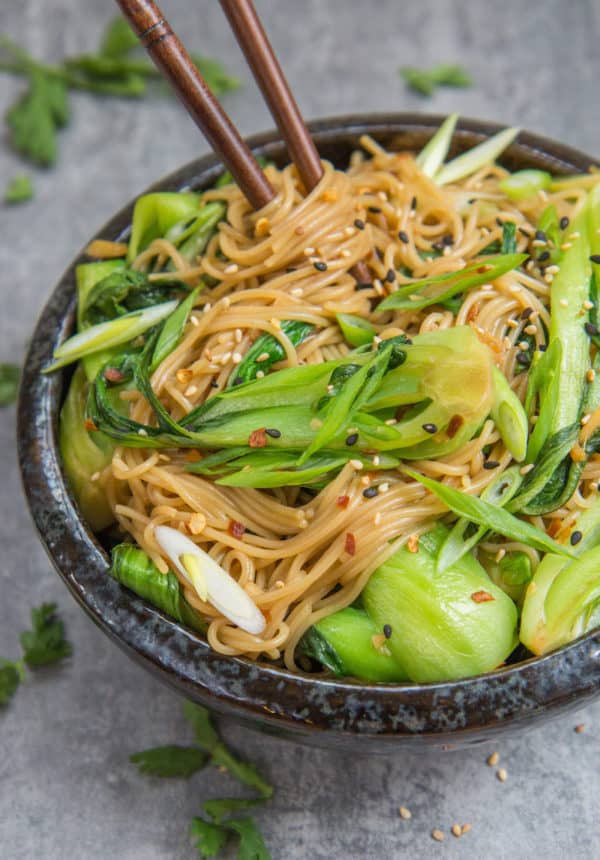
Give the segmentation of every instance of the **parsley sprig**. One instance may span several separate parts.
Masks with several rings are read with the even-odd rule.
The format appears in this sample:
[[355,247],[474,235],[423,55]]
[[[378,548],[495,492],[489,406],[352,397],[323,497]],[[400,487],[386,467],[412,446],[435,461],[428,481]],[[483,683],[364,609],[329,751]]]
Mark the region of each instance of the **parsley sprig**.
[[473,80],[468,72],[463,66],[455,64],[440,64],[429,69],[425,69],[407,66],[400,69],[400,73],[409,88],[424,96],[431,96],[437,86],[464,87],[469,87],[473,85]]
[[238,817],[240,813],[264,803],[273,793],[273,787],[264,780],[253,765],[238,758],[235,753],[226,746],[212,722],[209,712],[204,708],[186,701],[183,712],[194,728],[195,745],[185,747],[173,745],[153,748],[131,755],[130,759],[143,773],[166,778],[177,777],[188,778],[195,772],[210,764],[226,770],[243,784],[255,790],[258,796],[249,798],[221,798],[208,800],[201,806],[205,817],[195,817],[191,822],[190,833],[201,858],[216,857],[232,836],[238,839],[238,860],[272,860],[255,821],[250,817]]
[[8,704],[25,678],[25,665],[32,669],[58,662],[69,656],[72,652],[71,644],[65,638],[64,624],[56,615],[56,604],[44,604],[31,610],[32,629],[21,633],[20,640],[24,655],[16,662],[0,659],[0,707]]
[[[144,55],[137,38],[123,18],[117,17],[108,23],[97,52],[75,56],[53,65],[38,61],[5,35],[0,35],[0,70],[26,78],[27,87],[7,111],[6,119],[13,148],[25,159],[38,166],[48,167],[56,162],[58,147],[57,131],[67,125],[70,119],[69,90],[79,90],[102,96],[142,98],[161,89],[162,79],[157,69]],[[227,73],[222,64],[215,60],[193,55],[192,58],[215,95],[219,97],[240,86],[239,80]]]

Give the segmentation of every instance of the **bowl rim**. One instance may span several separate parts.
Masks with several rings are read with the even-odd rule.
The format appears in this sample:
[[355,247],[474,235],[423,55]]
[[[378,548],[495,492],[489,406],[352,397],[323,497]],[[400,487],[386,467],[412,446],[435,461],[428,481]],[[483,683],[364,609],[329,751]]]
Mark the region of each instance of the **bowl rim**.
[[[41,372],[58,344],[68,335],[75,314],[74,267],[86,259],[83,249],[68,267],[51,294],[36,325],[24,366],[18,409],[18,452],[23,486],[35,526],[55,568],[81,607],[120,647],[189,698],[277,733],[283,732],[318,743],[329,743],[322,736],[386,742],[426,737],[435,742],[480,739],[509,724],[526,725],[550,708],[555,712],[578,705],[600,693],[600,629],[592,632],[554,652],[469,678],[431,684],[368,684],[350,679],[323,678],[213,652],[205,641],[106,576],[107,555],[84,522],[62,474],[58,444],[58,414],[65,372],[45,376]],[[358,140],[359,135],[429,137],[445,116],[401,113],[353,115],[315,120],[308,125],[319,148]],[[569,146],[523,131],[507,151],[518,161],[542,161],[551,169],[563,172],[585,171],[595,160]],[[223,170],[217,156],[210,154],[184,165],[141,192],[209,187]],[[453,141],[453,148],[490,136],[505,127],[495,123],[460,118]],[[98,231],[94,238],[124,238],[134,204],[131,200]],[[284,150],[277,131],[253,135],[246,140],[253,151],[269,157]]]

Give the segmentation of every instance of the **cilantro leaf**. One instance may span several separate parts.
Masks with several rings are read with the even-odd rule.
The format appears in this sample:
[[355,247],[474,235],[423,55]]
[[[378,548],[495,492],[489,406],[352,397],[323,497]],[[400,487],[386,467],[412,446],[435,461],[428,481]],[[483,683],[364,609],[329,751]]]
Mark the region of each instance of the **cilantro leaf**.
[[101,41],[99,52],[107,57],[120,58],[128,54],[131,50],[139,45],[138,39],[128,23],[122,16],[118,15],[109,21],[104,31]]
[[31,177],[25,174],[21,174],[13,177],[8,183],[5,189],[4,200],[5,204],[16,204],[30,200],[33,196],[34,191]]
[[24,653],[24,659],[30,667],[36,667],[53,663],[69,656],[72,652],[71,644],[64,638],[64,625],[56,616],[56,604],[44,604],[38,608],[32,609],[31,614],[33,630],[21,633],[20,640]]
[[205,858],[215,857],[223,846],[228,837],[228,833],[226,829],[216,824],[211,823],[201,818],[197,817],[192,820],[190,828],[190,834],[191,838],[197,840],[196,845],[200,857]]
[[223,824],[228,814],[263,804],[267,798],[259,797],[261,798],[228,798],[212,799],[203,803],[203,811],[213,820],[215,824]]
[[7,705],[15,693],[21,681],[21,675],[16,664],[0,659],[0,706]]
[[400,73],[409,88],[424,96],[431,96],[437,86],[468,87],[473,86],[473,80],[465,68],[456,64],[443,64],[432,67],[430,70],[407,66],[400,69]]
[[237,856],[237,860],[271,860],[271,855],[264,842],[261,834],[254,820],[250,818],[245,818],[241,819],[229,819],[225,826],[239,835],[240,839],[239,848]]
[[181,777],[186,779],[206,766],[208,758],[206,753],[195,747],[184,747],[176,745],[167,745],[160,747],[153,748],[131,755],[129,760],[138,766],[139,772],[165,778]]
[[20,375],[20,369],[17,365],[9,363],[0,363],[0,407],[8,406],[14,402],[17,398]]
[[69,117],[69,110],[66,87],[63,81],[46,75],[34,68],[29,71],[29,86],[25,93],[10,107],[6,114],[6,120],[11,132],[11,142],[16,151],[29,161],[41,166],[50,166],[55,162],[57,153],[56,130],[67,124]]
[[210,715],[207,709],[189,702],[184,702],[184,714],[194,728],[198,745],[212,756],[212,761],[215,765],[223,767],[244,784],[255,789],[263,798],[272,797],[273,787],[264,780],[253,765],[238,758],[221,740],[211,721]]

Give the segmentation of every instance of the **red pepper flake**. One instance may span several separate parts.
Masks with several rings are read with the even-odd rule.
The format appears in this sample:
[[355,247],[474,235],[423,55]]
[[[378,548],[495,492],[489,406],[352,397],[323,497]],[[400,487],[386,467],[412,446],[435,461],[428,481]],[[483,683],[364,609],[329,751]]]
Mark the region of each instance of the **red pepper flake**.
[[562,524],[559,519],[553,519],[546,530],[546,532],[551,538],[556,538],[561,530]]
[[249,447],[254,448],[263,448],[267,446],[267,441],[266,428],[259,428],[251,433],[249,437],[248,442]]
[[84,426],[86,430],[91,431],[97,431],[98,429],[94,422],[90,419],[86,418],[84,422]]
[[450,420],[446,432],[447,438],[452,439],[464,423],[464,417],[460,415],[453,415]]
[[109,382],[114,383],[119,383],[125,380],[125,375],[121,371],[116,368],[112,367],[107,367],[103,373],[104,378]]
[[350,533],[346,533],[345,542],[345,550],[349,555],[354,556],[356,551],[356,542],[354,534]]
[[186,461],[191,462],[198,462],[202,460],[202,456],[200,452],[196,449],[189,449],[185,454]]
[[242,538],[246,530],[244,525],[238,521],[230,520],[228,530],[231,535],[235,538],[240,539]]
[[469,309],[467,316],[467,322],[471,322],[475,320],[478,316],[481,308],[479,302],[475,302]]
[[345,509],[349,506],[350,499],[349,495],[342,495],[337,497],[336,503],[339,508]]
[[471,594],[471,599],[476,603],[481,603],[493,601],[495,600],[494,596],[488,592],[484,590],[480,590],[475,592]]

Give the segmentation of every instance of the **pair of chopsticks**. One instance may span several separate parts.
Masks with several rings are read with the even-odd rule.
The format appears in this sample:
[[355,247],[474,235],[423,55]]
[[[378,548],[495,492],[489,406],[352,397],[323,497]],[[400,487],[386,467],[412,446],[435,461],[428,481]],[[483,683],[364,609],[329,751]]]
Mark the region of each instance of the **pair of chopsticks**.
[[[196,123],[229,170],[254,209],[260,209],[274,198],[275,192],[252,153],[219,103],[213,95],[179,39],[153,0],[115,0],[153,61],[169,82]],[[220,0],[221,5],[267,103],[305,187],[309,192],[317,185],[323,173],[318,152],[302,117],[251,0]],[[353,268],[353,274],[360,282],[369,282],[371,278],[364,262]]]

